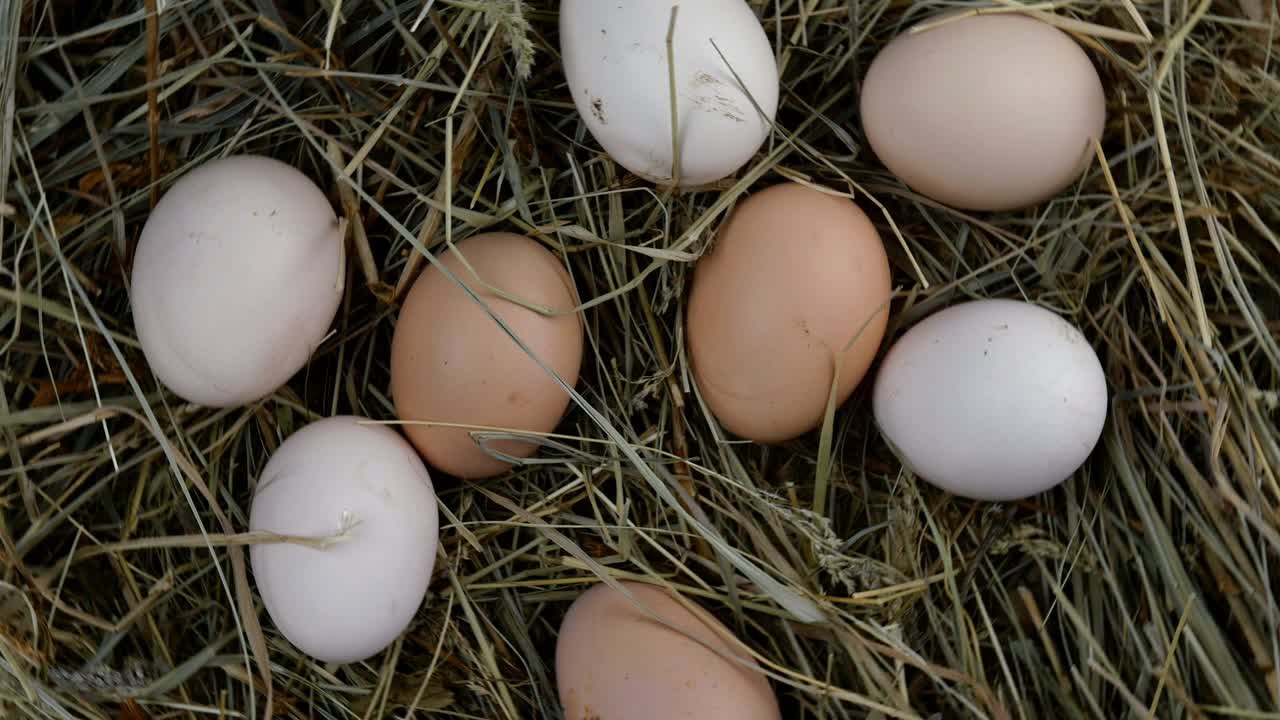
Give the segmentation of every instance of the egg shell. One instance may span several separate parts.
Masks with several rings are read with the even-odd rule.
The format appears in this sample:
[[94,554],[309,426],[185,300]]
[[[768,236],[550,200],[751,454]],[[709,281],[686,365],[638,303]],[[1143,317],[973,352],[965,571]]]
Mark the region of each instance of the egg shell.
[[250,530],[316,538],[334,537],[347,529],[347,535],[324,549],[284,543],[254,544],[249,552],[255,581],[272,622],[295,647],[323,662],[347,663],[365,659],[383,650],[406,629],[423,600],[433,570],[438,542],[438,512],[431,479],[413,448],[395,431],[354,416],[338,416],[309,424],[286,439],[264,467],[250,508]]
[[[398,417],[406,421],[429,421],[542,433],[553,431],[567,408],[571,397],[458,284],[433,266],[420,275],[405,300],[396,325],[391,354],[391,391]],[[487,304],[542,362],[572,387],[577,381],[583,355],[583,330],[580,318],[571,311],[579,304],[572,281],[558,257],[530,238],[508,233],[486,233],[467,238],[439,255],[442,264]],[[467,428],[406,424],[405,433],[431,465],[456,476],[471,479],[493,476],[512,466],[484,452]],[[537,444],[520,440],[489,440],[486,447],[518,459],[535,453]],[[497,288],[522,301],[564,314],[548,316],[500,297],[489,289]]]
[[696,718],[700,720],[777,720],[781,717],[777,700],[754,658],[732,640],[732,633],[702,608],[691,611],[662,589],[642,583],[625,582],[620,584],[635,597],[634,601],[607,585],[598,585],[577,598],[562,621],[555,658],[559,695],[566,720],[651,720],[655,718]]
[[151,212],[141,233],[132,268],[131,302],[138,339],[153,373],[164,385],[189,402],[212,407],[230,407],[253,402],[275,391],[304,366],[329,330],[339,304],[343,238],[334,211],[324,194],[308,177],[285,163],[261,156],[233,156],[204,163],[179,179]]
[[1060,484],[1083,464],[1099,440],[1106,418],[1108,398],[1105,377],[1099,359],[1079,329],[1056,314],[1034,304],[1010,300],[980,300],[955,305],[922,320],[899,339],[887,353],[878,372],[873,393],[874,415],[880,429],[908,466],[926,480],[954,494],[982,500],[1010,500],[1029,497]]
[[670,184],[672,176],[671,85],[666,41],[673,7],[679,6],[673,43],[680,152],[680,185],[703,185],[733,174],[754,155],[767,137],[777,108],[779,91],[778,69],[768,38],[751,8],[742,0],[701,0],[681,3],[676,0],[605,2],[598,0],[563,0],[560,4],[560,44],[565,74],[573,100],[590,134],[613,159],[632,172],[657,183]]
[[1081,47],[1067,34],[1042,21],[1016,14],[988,14],[954,20],[914,34],[906,32],[894,39],[877,55],[867,73],[861,95],[862,121],[869,143],[883,164],[915,191],[954,207],[975,210],[1010,210],[1034,205],[1053,197],[1076,181],[1093,157],[1093,141],[1102,137],[1106,116],[1105,95],[1098,73]]
[[795,183],[783,183],[757,193],[740,203],[715,237],[713,247],[697,263],[688,299],[687,342],[693,371],[700,393],[721,424],[732,433],[758,442],[771,443],[791,439],[822,424],[838,359],[842,355],[835,401],[843,404],[869,369],[885,332],[891,290],[888,260],[879,235],[867,215],[853,202]]

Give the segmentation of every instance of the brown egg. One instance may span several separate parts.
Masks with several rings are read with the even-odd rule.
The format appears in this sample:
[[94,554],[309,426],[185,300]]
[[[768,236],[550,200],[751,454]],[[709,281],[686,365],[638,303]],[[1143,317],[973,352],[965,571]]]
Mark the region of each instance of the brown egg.
[[[391,392],[398,417],[404,421],[429,421],[542,433],[553,431],[570,403],[569,395],[502,328],[449,277],[433,266],[424,271],[406,297],[397,322],[391,351]],[[556,256],[531,239],[508,233],[485,233],[454,244],[457,251],[443,250],[440,261],[496,313],[538,358],[571,386],[577,383],[583,351],[583,327],[577,314],[545,315],[499,296],[490,289],[495,288],[526,303],[568,314],[579,303],[570,277]],[[512,466],[484,452],[468,428],[405,424],[405,433],[430,464],[455,476],[472,479],[497,475]],[[536,444],[518,440],[486,441],[486,447],[516,458],[528,457],[536,451]]]
[[559,695],[566,720],[643,720],[687,718],[701,720],[779,720],[780,710],[769,683],[756,662],[719,621],[701,609],[693,613],[664,590],[644,583],[621,583],[635,598],[635,602],[607,585],[599,585],[580,596],[570,608],[561,625],[555,659]]
[[939,22],[930,29],[900,34],[877,55],[866,75],[860,102],[863,125],[870,145],[886,167],[917,192],[961,209],[1008,210],[1031,206],[1050,198],[1074,183],[1094,157],[1093,140],[1101,137],[1106,119],[1106,97],[1099,75],[1084,50],[1070,35],[1040,20],[1015,14],[989,14]]
[[722,425],[736,435],[768,444],[793,438],[822,424],[838,359],[841,355],[836,402],[843,403],[869,369],[887,325],[891,275],[884,247],[871,221],[853,202],[795,183],[786,183],[758,192],[740,204],[717,234],[714,247],[700,259],[695,270],[688,305],[687,336],[693,371],[701,394]]

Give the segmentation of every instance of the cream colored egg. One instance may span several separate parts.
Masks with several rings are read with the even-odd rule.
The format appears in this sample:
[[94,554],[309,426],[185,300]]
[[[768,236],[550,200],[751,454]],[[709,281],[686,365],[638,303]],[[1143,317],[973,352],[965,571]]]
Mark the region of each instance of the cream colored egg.
[[861,94],[861,121],[872,149],[885,166],[915,191],[960,209],[1007,210],[1035,205],[1054,196],[1075,182],[1093,158],[1093,142],[1101,138],[1106,116],[1106,99],[1098,73],[1081,47],[1067,33],[1039,20],[1017,14],[988,14],[938,22],[928,30],[918,27],[895,38],[876,57],[866,75]]

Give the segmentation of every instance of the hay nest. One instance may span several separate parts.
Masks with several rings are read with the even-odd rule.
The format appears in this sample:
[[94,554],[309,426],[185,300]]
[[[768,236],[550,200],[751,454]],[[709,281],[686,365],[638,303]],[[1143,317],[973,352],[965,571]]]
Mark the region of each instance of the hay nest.
[[[784,89],[773,148],[731,181],[696,193],[664,194],[613,165],[582,130],[557,63],[556,2],[519,0],[168,1],[155,19],[139,2],[4,2],[0,22],[0,596],[0,715],[17,718],[261,717],[268,695],[278,717],[557,717],[552,657],[558,623],[569,601],[603,574],[660,581],[709,607],[761,654],[788,718],[987,717],[1263,717],[1280,705],[1280,609],[1273,569],[1280,546],[1280,342],[1280,83],[1277,8],[1260,0],[1035,3],[1074,32],[1102,69],[1110,104],[1103,156],[1069,192],[1029,212],[969,215],[924,200],[889,176],[866,149],[856,117],[856,81],[881,45],[945,3],[877,0],[751,0],[779,47]],[[1102,357],[1113,395],[1109,423],[1092,460],[1066,485],[1028,501],[993,505],[953,498],[904,472],[872,424],[865,384],[822,431],[778,447],[725,442],[689,384],[680,324],[689,263],[741,193],[786,177],[804,178],[861,198],[887,238],[897,287],[891,338],[925,313],[967,297],[1022,297],[1053,307],[1083,329]],[[564,252],[578,281],[591,334],[580,392],[604,423],[574,408],[540,462],[485,483],[439,482],[443,548],[427,602],[402,640],[370,662],[327,668],[298,653],[265,621],[238,563],[254,481],[273,448],[304,423],[340,412],[391,420],[387,361],[397,296],[429,250],[487,227],[529,234]],[[283,158],[318,180],[354,227],[347,291],[333,333],[296,381],[256,406],[217,411],[192,407],[161,391],[144,363],[128,313],[128,260],[153,198],[198,162],[237,151]],[[704,556],[701,537],[712,531],[770,582],[754,582]],[[686,481],[710,531],[689,524],[658,485]],[[827,623],[800,623],[796,598],[823,608]]]

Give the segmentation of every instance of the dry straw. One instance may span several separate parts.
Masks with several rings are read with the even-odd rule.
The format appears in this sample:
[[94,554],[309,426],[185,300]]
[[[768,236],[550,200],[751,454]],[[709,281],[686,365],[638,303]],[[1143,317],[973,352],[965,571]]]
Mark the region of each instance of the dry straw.
[[[0,716],[17,718],[228,717],[369,718],[389,716],[504,719],[558,716],[551,652],[566,604],[593,582],[647,578],[711,610],[739,634],[772,678],[788,718],[1280,718],[1280,613],[1276,565],[1280,555],[1280,82],[1277,7],[1270,0],[998,2],[980,12],[1029,12],[1070,32],[1093,53],[1108,87],[1110,120],[1091,167],[1068,193],[1028,213],[962,214],[908,192],[866,150],[856,116],[857,81],[879,46],[948,3],[874,0],[754,0],[785,74],[775,135],[738,178],[693,193],[655,190],[602,157],[576,117],[558,65],[556,3],[545,0],[173,0],[163,3],[18,0],[0,4],[0,670]],[[1103,357],[1114,401],[1096,456],[1064,487],[1027,502],[995,505],[952,499],[902,471],[871,423],[865,387],[809,438],[771,449],[733,441],[719,430],[691,384],[681,325],[687,271],[742,192],[786,177],[851,195],[877,218],[899,283],[890,334],[956,299],[992,296],[1026,298],[1055,309],[1081,327]],[[443,244],[486,228],[533,235],[564,258],[583,296],[589,351],[571,414],[533,462],[481,486],[439,482],[444,542],[427,604],[403,639],[372,661],[342,668],[315,665],[263,623],[242,561],[246,543],[325,541],[247,535],[248,498],[270,451],[305,422],[344,411],[392,421],[387,362],[397,296]],[[160,391],[145,365],[128,318],[130,252],[153,199],[198,162],[236,152],[268,153],[297,165],[327,189],[351,232],[344,299],[334,330],[296,381],[256,406],[218,411],[193,408]]]

